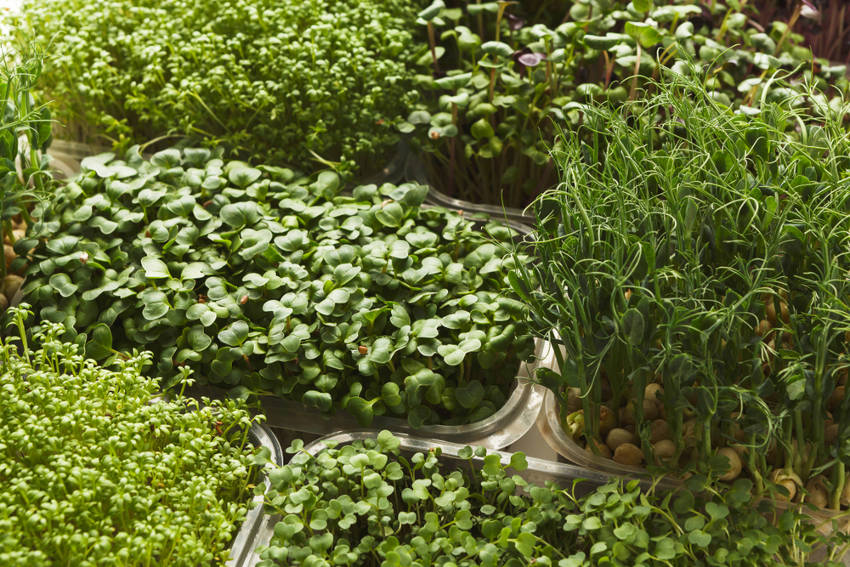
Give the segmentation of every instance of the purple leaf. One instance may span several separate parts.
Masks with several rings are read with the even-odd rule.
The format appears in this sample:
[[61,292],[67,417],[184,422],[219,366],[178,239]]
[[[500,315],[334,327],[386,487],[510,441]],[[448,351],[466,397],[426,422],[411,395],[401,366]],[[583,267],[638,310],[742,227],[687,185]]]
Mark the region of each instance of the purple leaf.
[[800,14],[804,18],[811,19],[820,21],[821,16],[820,12],[818,9],[811,1],[807,0],[802,0],[803,5]]
[[513,14],[509,13],[505,16],[507,16],[509,27],[511,31],[517,31],[521,29],[525,24],[525,20]]
[[537,65],[546,58],[546,54],[540,53],[530,52],[532,53],[523,53],[519,55],[516,59],[518,63],[526,67],[533,67]]

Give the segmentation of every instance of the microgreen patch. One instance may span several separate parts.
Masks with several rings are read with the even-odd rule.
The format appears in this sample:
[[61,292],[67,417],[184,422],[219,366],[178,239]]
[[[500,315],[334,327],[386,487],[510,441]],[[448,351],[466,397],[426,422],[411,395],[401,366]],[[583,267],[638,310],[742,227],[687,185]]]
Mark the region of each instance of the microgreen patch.
[[[637,482],[614,481],[595,488],[578,481],[569,487],[531,485],[518,475],[528,467],[524,455],[517,453],[504,465],[500,456],[465,447],[460,459],[446,459],[438,448],[422,454],[400,451],[398,440],[385,430],[377,438],[325,449],[313,456],[296,448],[289,464],[271,474],[272,486],[266,495],[268,509],[281,516],[269,546],[260,550],[262,567],[279,565],[312,566],[339,564],[357,566],[402,566],[455,565],[459,567],[545,565],[564,567],[588,567],[596,565],[657,567],[703,565],[799,565],[807,559],[815,542],[823,541],[812,524],[798,513],[787,511],[776,526],[765,519],[771,510],[748,501],[727,501],[710,493],[684,491],[690,506],[678,510],[669,495],[643,490]],[[840,549],[841,535],[828,542],[830,551]],[[793,546],[801,545],[800,554],[789,560]]]
[[42,60],[28,50],[15,54],[4,51],[0,52],[0,244],[4,253],[0,263],[0,311],[4,310],[12,300],[20,287],[26,260],[18,255],[14,248],[15,243],[25,237],[26,228],[32,221],[29,212],[35,202],[50,192],[52,183],[46,151],[52,140],[51,112],[46,106],[37,104],[32,93],[42,70]]
[[[165,150],[145,162],[134,148],[123,161],[107,153],[83,162],[83,175],[56,192],[55,202],[44,208],[31,244],[33,257],[25,292],[45,320],[63,324],[97,358],[113,349],[149,348],[155,351],[158,374],[172,379],[184,365],[212,384],[243,387],[296,400],[323,411],[344,407],[364,423],[381,414],[405,415],[412,425],[473,422],[492,414],[507,400],[520,362],[530,356],[534,345],[526,331],[525,308],[513,298],[505,276],[516,262],[506,249],[515,233],[501,225],[468,218],[452,210],[420,207],[427,188],[413,184],[354,187],[351,196],[340,194],[339,178],[329,170],[308,178],[290,170],[223,161],[204,150]],[[132,168],[133,176],[118,174]]]
[[203,402],[174,395],[165,400],[156,381],[140,374],[150,362],[150,352],[118,359],[113,366],[100,366],[85,357],[76,345],[59,340],[63,327],[51,322],[29,338],[42,346],[37,349],[27,347],[25,304],[8,312],[20,336],[0,340],[0,387],[4,393],[0,411],[0,470],[0,562],[4,565],[126,565],[153,564],[166,566],[224,564],[234,536],[250,506],[258,466],[268,461],[268,450],[256,451],[245,442],[254,419],[234,402]]
[[[45,100],[53,100],[66,137],[96,142],[102,135],[125,145],[130,141],[141,143],[174,132],[274,163],[333,163],[343,172],[362,167],[375,171],[397,138],[391,123],[417,98],[412,86],[413,72],[407,65],[414,53],[415,12],[409,0],[287,0],[270,4],[253,0],[219,0],[215,6],[160,0],[147,0],[129,5],[125,0],[103,0],[96,6],[84,0],[65,0],[50,3],[24,2],[19,18],[10,26],[19,33],[20,44],[36,43],[50,55],[41,88]],[[250,184],[258,170],[231,171],[229,182],[238,187]],[[157,166],[170,167],[170,157],[162,154]],[[167,62],[155,69],[149,65],[153,58]]]
[[741,474],[751,477],[759,494],[778,484],[777,496],[837,509],[848,505],[846,463],[850,454],[843,435],[850,422],[850,404],[845,394],[850,346],[848,217],[847,213],[850,137],[843,123],[848,104],[837,97],[831,104],[815,87],[805,97],[818,110],[813,114],[767,103],[760,116],[749,116],[715,104],[700,75],[672,75],[655,85],[656,95],[623,111],[602,105],[586,105],[583,132],[564,136],[564,152],[558,155],[566,185],[543,195],[537,203],[538,223],[533,253],[542,260],[529,271],[520,266],[512,281],[531,307],[538,331],[544,335],[557,328],[564,351],[555,348],[560,373],[545,373],[540,378],[560,396],[565,426],[576,439],[584,438],[592,452],[609,449],[620,463],[659,465],[667,470],[696,469],[729,482]]
[[555,185],[558,179],[549,151],[560,144],[557,132],[581,124],[577,105],[593,100],[620,103],[641,98],[648,79],[670,69],[680,72],[692,66],[711,70],[704,83],[714,99],[723,104],[757,112],[764,100],[782,100],[798,89],[777,79],[779,74],[797,76],[847,92],[846,66],[820,60],[813,68],[811,51],[798,44],[802,39],[782,21],[756,23],[759,11],[746,2],[730,1],[694,2],[690,0],[630,2],[626,0],[584,0],[573,2],[447,2],[435,0],[422,10],[417,21],[429,43],[420,46],[418,64],[428,72],[418,77],[423,95],[416,107],[397,127],[423,149],[430,182],[440,191],[465,200],[524,208],[538,193]]

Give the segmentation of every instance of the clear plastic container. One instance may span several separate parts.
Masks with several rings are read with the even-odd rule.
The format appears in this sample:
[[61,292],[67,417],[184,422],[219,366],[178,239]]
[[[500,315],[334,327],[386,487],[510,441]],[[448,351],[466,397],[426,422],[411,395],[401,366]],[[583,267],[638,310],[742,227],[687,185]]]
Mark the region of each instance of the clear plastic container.
[[417,182],[430,187],[426,202],[435,205],[476,213],[482,213],[499,220],[531,226],[536,222],[534,214],[521,209],[496,205],[477,203],[451,197],[435,189],[432,184],[421,157],[405,143],[401,143],[395,159],[400,161],[400,166],[396,164],[396,169],[400,169],[404,180]]
[[559,405],[555,395],[551,390],[546,390],[537,423],[538,430],[548,445],[561,456],[570,462],[589,469],[605,472],[622,476],[643,477],[652,476],[645,468],[637,466],[622,465],[608,458],[587,451],[576,442],[563,428],[560,421]]
[[[612,475],[575,466],[531,457],[527,457],[528,469],[518,474],[530,482],[541,485],[548,481],[555,482],[565,486],[571,485],[574,480],[583,479],[588,489],[603,485],[616,478]],[[459,451],[470,444],[459,444],[436,439],[422,438],[408,435],[403,433],[393,432],[400,442],[400,450],[404,453],[426,452],[439,446],[441,452],[441,459],[458,462],[464,465],[468,462],[459,457]],[[321,438],[306,446],[304,450],[314,456],[326,448],[326,443],[332,443],[337,447],[357,441],[377,437],[378,430],[359,430],[355,431],[337,433]],[[488,450],[488,454],[498,454],[503,464],[509,464],[512,452]],[[474,462],[483,464],[483,460],[475,457]],[[645,487],[650,487],[649,483],[645,483]]]
[[[564,430],[560,423],[558,402],[553,392],[547,389],[538,419],[537,426],[540,433],[548,445],[562,457],[570,462],[582,468],[625,478],[648,479],[652,477],[645,467],[622,465],[608,458],[587,451],[577,443]],[[827,534],[833,531],[832,521],[837,518],[840,531],[850,534],[850,512],[836,512],[828,510],[816,510],[800,504],[774,500],[771,502],[779,511],[795,507],[812,518],[814,523],[822,533]],[[681,485],[682,481],[673,477],[665,477],[659,485],[669,489]],[[844,559],[846,565],[850,566],[850,555]]]
[[[267,545],[271,539],[277,519],[264,513],[264,496],[256,495],[253,499],[254,507],[249,510],[245,520],[235,537],[229,553],[230,557],[225,567],[252,567],[259,562],[259,556],[256,552],[257,548],[263,545]],[[270,452],[270,461],[279,466],[284,465],[284,455],[278,440],[268,426],[264,425],[254,424],[249,433],[249,440],[254,446],[267,448]],[[267,491],[270,487],[269,480],[264,476],[263,481]]]
[[[516,386],[504,406],[487,418],[470,424],[454,426],[442,425],[432,425],[414,429],[403,419],[377,415],[370,426],[376,430],[385,429],[468,445],[479,445],[492,449],[503,449],[523,437],[535,424],[543,401],[545,389],[529,380],[537,366],[551,364],[552,353],[548,342],[536,340],[535,362],[521,364],[517,372]],[[343,411],[337,411],[333,414],[324,414],[297,402],[270,396],[262,396],[260,402],[270,427],[317,435],[325,435],[348,430],[363,429],[353,416]],[[224,397],[228,393],[224,388],[201,386],[192,388],[191,394],[197,396]]]

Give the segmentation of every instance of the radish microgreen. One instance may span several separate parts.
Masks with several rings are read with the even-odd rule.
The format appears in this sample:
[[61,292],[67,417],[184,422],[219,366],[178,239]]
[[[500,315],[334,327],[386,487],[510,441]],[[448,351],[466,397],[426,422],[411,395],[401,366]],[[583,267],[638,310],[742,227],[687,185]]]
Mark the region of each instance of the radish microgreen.
[[526,331],[526,308],[515,298],[505,277],[518,261],[507,251],[517,233],[504,225],[437,207],[421,207],[428,188],[412,184],[355,186],[350,194],[343,194],[339,176],[329,170],[307,177],[288,169],[224,161],[205,149],[165,150],[144,161],[134,147],[123,161],[108,153],[84,159],[82,176],[56,190],[53,202],[43,208],[31,238],[22,244],[33,257],[24,291],[44,320],[62,323],[98,360],[113,356],[114,350],[145,348],[156,352],[156,373],[170,379],[187,366],[210,383],[298,400],[324,413],[342,407],[367,425],[374,415],[404,415],[412,425],[469,423],[488,417],[504,404],[512,389],[520,362],[530,357],[534,343]]
[[[842,535],[826,541],[810,521],[797,511],[776,512],[767,501],[755,502],[747,480],[740,479],[724,497],[702,489],[700,478],[674,494],[641,488],[637,481],[612,481],[597,488],[578,480],[567,486],[530,484],[521,475],[529,466],[524,454],[516,453],[503,465],[502,456],[467,447],[460,451],[460,459],[446,459],[438,446],[425,453],[400,451],[400,441],[385,430],[375,438],[327,448],[311,457],[298,441],[287,451],[294,454],[287,465],[270,473],[271,488],[266,495],[266,507],[279,517],[270,546],[260,550],[260,567],[349,565],[361,567],[443,566],[480,567],[539,565],[565,567],[589,567],[598,565],[659,567],[703,565],[746,566],[756,565],[805,566],[816,543],[826,542],[826,550],[834,556],[841,552]],[[766,520],[776,513],[776,525]]]

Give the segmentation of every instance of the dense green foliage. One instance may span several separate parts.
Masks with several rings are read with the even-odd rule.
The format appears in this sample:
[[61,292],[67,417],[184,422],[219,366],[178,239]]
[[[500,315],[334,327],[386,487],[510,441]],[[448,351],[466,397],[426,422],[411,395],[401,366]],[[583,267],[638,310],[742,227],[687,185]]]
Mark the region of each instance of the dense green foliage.
[[[524,455],[516,453],[503,465],[500,455],[466,448],[461,453],[466,461],[442,459],[440,449],[410,455],[399,452],[399,440],[384,430],[375,439],[329,448],[314,456],[300,451],[285,466],[270,473],[271,486],[266,505],[281,516],[269,548],[261,552],[263,567],[278,565],[322,567],[334,565],[399,567],[529,565],[584,567],[609,564],[613,567],[813,565],[806,561],[814,543],[821,539],[809,521],[795,511],[773,512],[767,502],[754,503],[749,481],[740,480],[725,496],[684,489],[671,496],[640,488],[638,482],[613,482],[594,488],[579,482],[567,487],[531,485],[508,469],[521,473],[528,467]],[[290,453],[301,447],[294,443]]]
[[24,325],[25,311],[12,309],[13,319],[19,329],[22,348],[9,339],[0,339],[0,387],[3,393],[0,417],[0,561],[3,565],[100,567],[106,565],[140,565],[175,566],[224,564],[233,537],[248,509],[255,475],[253,449],[245,444],[247,432],[254,420],[232,402],[199,404],[179,396],[167,401],[160,396],[157,382],[139,374],[149,362],[148,353],[120,358],[112,368],[102,367],[82,356],[75,345],[57,339],[62,327],[48,324],[44,333],[32,337],[43,346],[37,349],[27,347]]
[[776,74],[810,78],[846,90],[845,67],[819,61],[813,76],[811,52],[796,43],[803,38],[789,32],[785,22],[777,21],[764,29],[754,22],[752,9],[734,0],[729,2],[590,0],[532,3],[435,1],[420,14],[419,23],[426,29],[431,45],[421,48],[419,63],[429,69],[417,81],[425,96],[399,128],[409,133],[423,150],[431,181],[438,190],[465,200],[524,207],[541,191],[554,185],[558,174],[548,155],[550,147],[557,144],[557,128],[577,125],[581,117],[574,104],[591,99],[620,103],[632,97],[664,68],[681,69],[691,63],[712,69],[705,83],[714,99],[728,106],[760,107],[763,101],[786,97],[789,87],[776,81]]
[[646,463],[656,463],[650,419],[643,416],[645,386],[657,382],[661,387],[661,398],[676,449],[667,466],[724,472],[723,458],[712,458],[719,446],[737,446],[746,470],[761,491],[773,479],[801,497],[803,484],[825,488],[832,508],[850,504],[845,475],[850,456],[845,442],[850,426],[850,397],[843,396],[848,370],[850,315],[847,304],[850,293],[850,214],[850,135],[841,123],[848,107],[834,111],[823,96],[811,91],[805,104],[821,113],[809,115],[767,105],[757,117],[733,113],[715,102],[693,77],[672,74],[647,100],[627,106],[625,113],[603,106],[585,106],[583,130],[563,135],[563,152],[556,156],[564,178],[560,187],[541,196],[535,207],[538,216],[537,237],[530,251],[542,260],[531,270],[520,270],[513,282],[531,307],[538,332],[557,330],[566,354],[559,359],[560,373],[547,373],[543,379],[562,396],[567,411],[567,387],[578,388],[582,435],[590,442],[613,425],[609,420],[600,421],[600,406],[605,403],[615,412],[633,399],[633,421]]
[[512,390],[519,363],[530,356],[534,345],[526,330],[527,309],[513,296],[505,276],[516,264],[504,248],[516,233],[497,222],[486,224],[445,209],[420,207],[428,188],[411,184],[355,187],[350,195],[342,194],[339,176],[327,170],[308,178],[287,169],[221,161],[205,149],[163,150],[147,161],[133,147],[123,162],[110,153],[85,159],[81,176],[56,192],[55,198],[40,209],[29,239],[18,243],[19,252],[34,255],[24,292],[46,321],[60,322],[88,343],[88,354],[104,359],[115,349],[145,348],[155,351],[158,374],[170,378],[187,365],[209,382],[298,400],[326,412],[343,406],[367,424],[375,414],[405,415],[411,424],[464,423],[482,419],[500,408]]
[[413,99],[406,63],[412,54],[413,18],[408,0],[225,0],[214,3],[165,0],[126,1],[53,0],[46,2],[24,2],[22,22],[14,22],[27,42],[31,35],[49,43],[49,54],[40,90],[43,97],[56,100],[56,118],[66,126],[63,137],[88,141],[133,141],[141,143],[166,134],[185,135],[228,147],[253,159],[281,164],[290,160],[300,169],[310,169],[315,154],[347,171],[362,165],[376,169],[387,147],[396,138],[390,123]]
[[[31,55],[22,61],[15,61],[10,55],[0,52],[0,242],[14,243],[16,236],[13,229],[22,216],[28,219],[28,209],[49,187],[46,150],[52,140],[51,131],[51,116],[48,108],[36,104],[32,92],[41,71],[41,60]],[[14,273],[22,269],[24,260],[13,261],[11,254],[5,254],[5,261],[0,260],[0,280],[4,280],[7,272]]]

